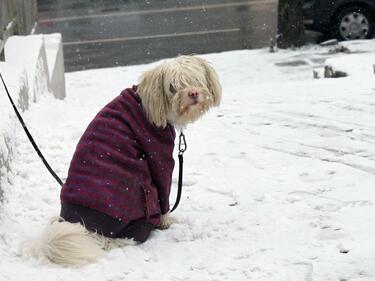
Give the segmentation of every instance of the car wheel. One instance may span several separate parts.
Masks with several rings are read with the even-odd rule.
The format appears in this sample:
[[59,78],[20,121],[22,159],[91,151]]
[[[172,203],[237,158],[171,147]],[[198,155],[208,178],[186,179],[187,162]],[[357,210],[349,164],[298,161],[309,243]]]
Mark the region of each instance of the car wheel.
[[363,7],[355,5],[351,5],[353,6],[348,6],[339,11],[337,15],[335,16],[331,31],[332,35],[340,40],[346,40],[365,39],[372,38],[374,31],[374,26],[375,24],[374,19],[371,13]]

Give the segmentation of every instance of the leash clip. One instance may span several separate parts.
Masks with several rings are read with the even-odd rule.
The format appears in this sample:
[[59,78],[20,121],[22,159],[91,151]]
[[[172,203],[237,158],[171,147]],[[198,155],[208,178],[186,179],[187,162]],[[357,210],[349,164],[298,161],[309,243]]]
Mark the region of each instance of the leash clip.
[[186,151],[187,147],[185,136],[183,133],[183,131],[181,131],[179,137],[179,151],[178,155],[184,155],[182,154]]
[[182,129],[179,136],[179,154],[178,152],[179,166],[178,185],[177,197],[173,207],[170,212],[173,212],[178,206],[181,198],[183,181],[183,153],[186,151],[187,147],[185,136],[183,133]]

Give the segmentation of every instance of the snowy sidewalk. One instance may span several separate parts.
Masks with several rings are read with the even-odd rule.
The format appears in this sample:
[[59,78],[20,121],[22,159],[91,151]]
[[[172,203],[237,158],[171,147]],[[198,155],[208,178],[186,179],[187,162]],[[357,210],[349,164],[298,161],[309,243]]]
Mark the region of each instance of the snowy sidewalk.
[[[221,78],[224,93],[222,106],[186,130],[188,149],[185,156],[185,183],[181,205],[174,214],[181,222],[164,231],[158,231],[143,245],[112,250],[98,263],[76,269],[65,269],[31,260],[26,262],[16,256],[17,247],[24,238],[37,235],[50,217],[59,214],[59,186],[44,168],[20,128],[17,137],[17,158],[13,181],[7,186],[0,224],[0,280],[34,281],[47,280],[113,281],[122,280],[190,280],[209,281],[213,280],[298,281],[375,281],[375,76],[351,76],[347,78],[312,80],[312,69],[320,65],[324,59],[336,55],[326,55],[327,48],[311,47],[296,51],[282,51],[272,54],[264,50],[230,52],[203,56],[213,63]],[[140,73],[150,67],[146,65],[86,71],[67,74],[67,98],[63,101],[45,98],[26,113],[25,118],[31,130],[50,163],[61,177],[65,177],[76,144],[81,134],[98,110],[127,87],[135,84]],[[348,47],[361,52],[375,50],[375,40],[364,42],[350,43]],[[294,66],[282,64],[294,60],[304,61]],[[366,54],[375,64],[375,52]]]

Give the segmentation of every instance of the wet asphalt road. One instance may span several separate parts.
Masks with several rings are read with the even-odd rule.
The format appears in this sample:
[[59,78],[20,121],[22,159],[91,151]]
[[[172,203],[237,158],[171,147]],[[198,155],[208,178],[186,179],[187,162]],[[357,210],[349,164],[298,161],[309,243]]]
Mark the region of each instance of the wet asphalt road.
[[153,1],[127,0],[38,0],[39,24],[36,32],[47,33],[60,32],[63,36],[65,63],[66,72],[86,69],[145,63],[182,54],[199,54],[247,48],[256,48],[268,45],[270,38],[276,33],[277,7],[277,0],[256,0],[248,1],[242,0],[234,1],[216,0],[198,1],[194,0],[186,1],[157,0]]

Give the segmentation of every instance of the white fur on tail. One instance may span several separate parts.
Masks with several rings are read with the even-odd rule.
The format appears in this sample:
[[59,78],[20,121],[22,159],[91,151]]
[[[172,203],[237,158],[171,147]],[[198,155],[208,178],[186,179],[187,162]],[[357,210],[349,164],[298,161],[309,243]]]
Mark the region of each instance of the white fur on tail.
[[52,262],[63,266],[82,265],[93,262],[100,258],[103,254],[106,247],[106,239],[94,233],[89,232],[80,223],[71,223],[63,221],[59,221],[59,218],[54,218],[49,223],[44,230],[40,237],[24,242],[21,246],[21,255],[27,257],[32,257],[44,259],[47,259]]

